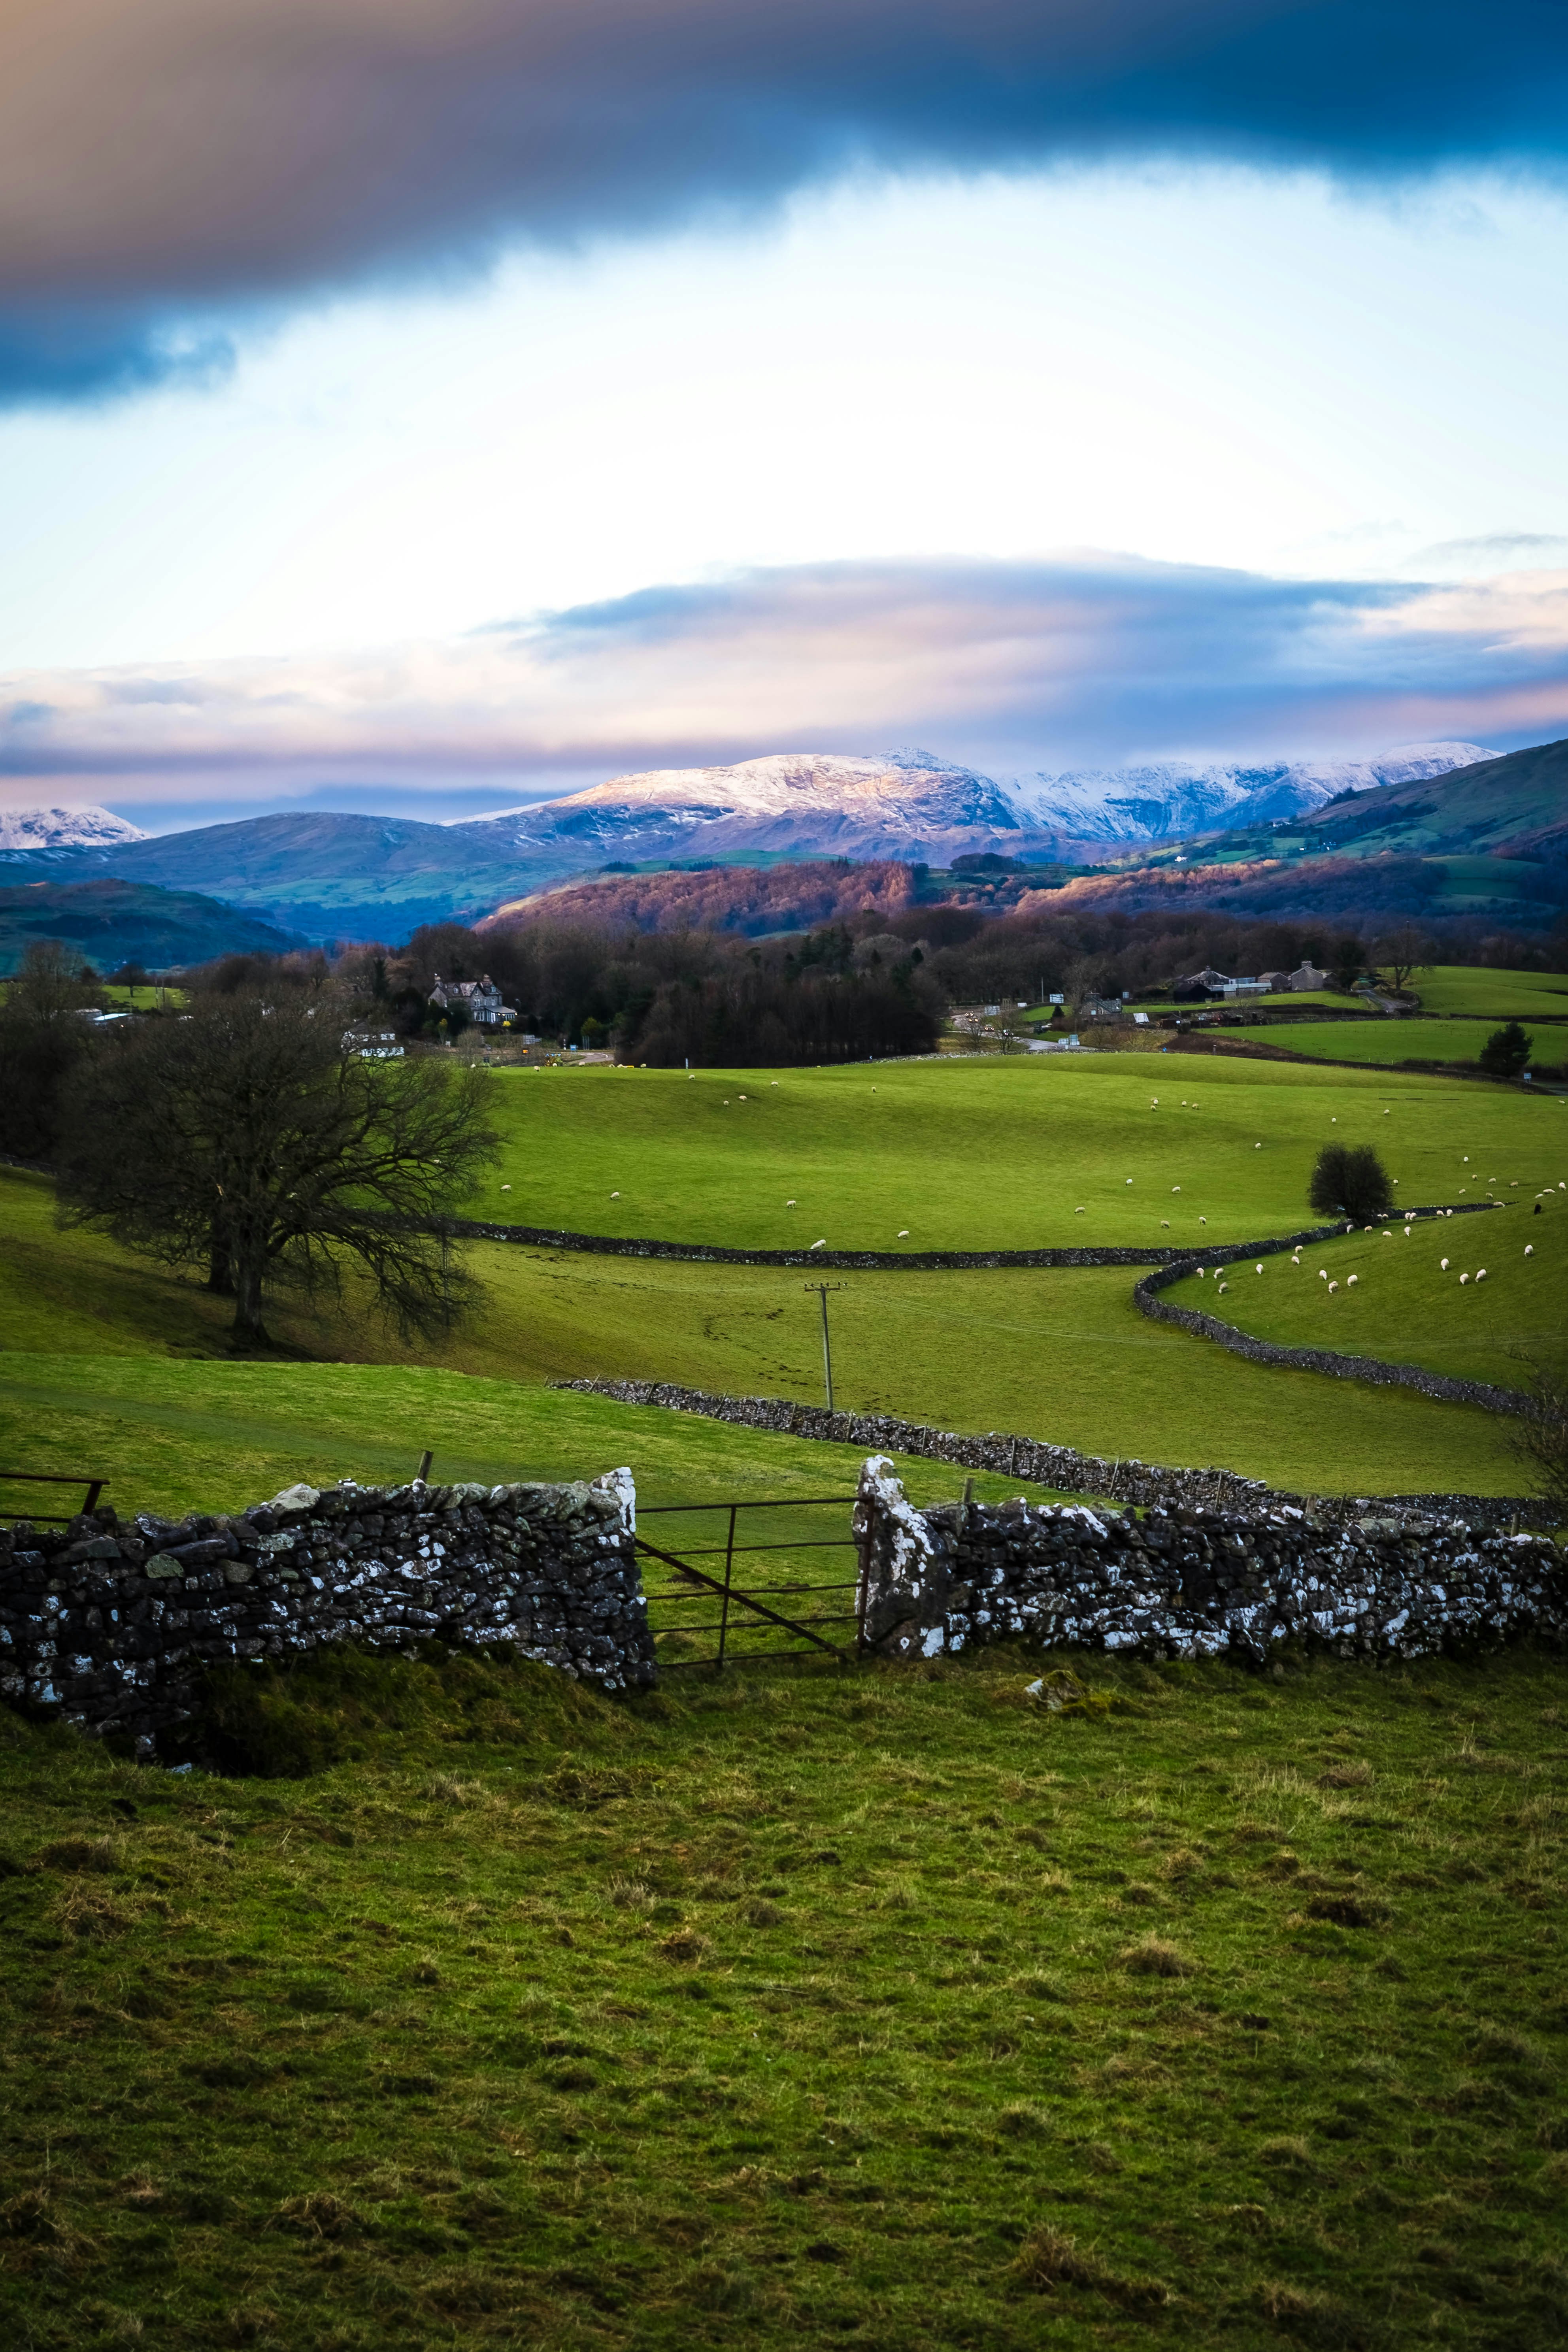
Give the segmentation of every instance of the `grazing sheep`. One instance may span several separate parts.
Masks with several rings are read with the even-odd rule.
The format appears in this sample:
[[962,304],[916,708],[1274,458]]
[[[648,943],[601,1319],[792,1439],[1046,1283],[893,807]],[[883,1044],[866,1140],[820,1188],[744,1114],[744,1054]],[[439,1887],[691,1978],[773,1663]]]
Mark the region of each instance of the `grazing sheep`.
[[1354,1286],[1359,1283],[1359,1276],[1353,1273],[1347,1279],[1347,1286]]
[[1337,1280],[1329,1282],[1329,1290],[1331,1294],[1336,1291],[1340,1286]]
[[1179,1185],[1172,1187],[1172,1194],[1179,1194],[1182,1189]]
[[1319,1268],[1319,1278],[1327,1281],[1329,1278],[1326,1268]]
[[1459,1277],[1461,1286],[1468,1283],[1470,1277],[1468,1273],[1462,1273]]
[[1168,1230],[1170,1227],[1170,1220],[1162,1220],[1161,1223],[1162,1229]]
[[1227,1290],[1228,1285],[1222,1282],[1217,1286],[1218,1292],[1221,1296]]
[[784,1205],[789,1208],[793,1208],[797,1205],[796,1202],[792,1199],[785,1202]]
[[510,1182],[501,1184],[500,1190],[504,1192],[510,1192],[512,1188]]
[[1131,1176],[1125,1180],[1127,1185],[1131,1186],[1133,1181],[1133,1180]]
[[905,1238],[910,1237],[910,1229],[900,1229],[897,1238]]
[[1525,1245],[1524,1254],[1527,1256],[1533,1255],[1533,1244],[1530,1245]]
[[1082,1214],[1086,1213],[1084,1207],[1080,1205],[1074,1210],[1074,1214]]
[[1206,1216],[1200,1216],[1199,1222],[1201,1225],[1206,1226]]
[[818,1249],[826,1245],[825,1238],[821,1238],[810,1244],[810,1248],[814,1250]]
[[1255,1264],[1255,1273],[1260,1276],[1264,1270],[1261,1263]]
[[1448,1269],[1450,1261],[1447,1256],[1444,1256],[1440,1261],[1440,1270],[1446,1271]]
[[612,1192],[609,1197],[614,1201],[621,1197],[620,1192],[617,1191]]
[[1487,1270],[1483,1268],[1478,1271],[1475,1278],[1478,1283],[1487,1277]]

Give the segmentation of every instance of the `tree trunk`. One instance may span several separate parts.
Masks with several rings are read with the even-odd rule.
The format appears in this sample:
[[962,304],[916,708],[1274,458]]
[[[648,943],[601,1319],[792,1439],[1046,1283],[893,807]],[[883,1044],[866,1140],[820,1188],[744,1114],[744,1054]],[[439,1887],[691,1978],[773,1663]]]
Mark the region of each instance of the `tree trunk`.
[[226,1244],[215,1234],[209,1247],[209,1267],[205,1286],[214,1294],[224,1297],[233,1297],[236,1287],[231,1268],[230,1255]]
[[259,1257],[252,1259],[243,1253],[237,1253],[230,1262],[232,1272],[231,1286],[237,1306],[230,1338],[242,1343],[265,1345],[270,1342],[261,1318],[262,1293],[262,1263]]

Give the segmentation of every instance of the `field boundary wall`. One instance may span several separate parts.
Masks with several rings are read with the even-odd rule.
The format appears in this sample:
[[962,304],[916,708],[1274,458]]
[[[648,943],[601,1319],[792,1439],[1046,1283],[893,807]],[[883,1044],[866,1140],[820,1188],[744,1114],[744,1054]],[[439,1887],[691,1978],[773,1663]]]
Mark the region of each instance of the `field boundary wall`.
[[[1285,1252],[1332,1238],[1352,1229],[1344,1220],[1255,1242],[1217,1242],[1195,1253],[1191,1244],[1132,1247],[1089,1245],[1014,1251],[1005,1250],[894,1253],[805,1249],[777,1251],[640,1238],[612,1237],[484,1221],[450,1218],[442,1228],[455,1238],[479,1239],[574,1252],[668,1260],[763,1265],[826,1267],[837,1270],[983,1270],[1042,1267],[1196,1265],[1200,1254],[1205,1263],[1217,1264]],[[1408,1212],[1412,1219],[1490,1212],[1493,1202],[1466,1202],[1450,1209],[1428,1205]]]
[[742,1426],[852,1446],[866,1454],[899,1453],[943,1462],[968,1471],[994,1473],[1063,1493],[1094,1496],[1140,1507],[1249,1509],[1288,1507],[1309,1511],[1325,1522],[1346,1522],[1373,1514],[1458,1518],[1479,1527],[1549,1526],[1554,1522],[1547,1506],[1535,1497],[1483,1497],[1455,1492],[1369,1497],[1318,1496],[1275,1489],[1224,1468],[1164,1468],[1132,1458],[1100,1458],[1016,1433],[954,1433],[890,1416],[853,1413],[773,1398],[737,1396],[634,1379],[581,1378],[552,1385],[629,1404],[691,1413]]
[[[1240,1512],[1157,1507],[1143,1517],[1011,1500],[998,1507],[955,1503],[916,1511],[884,1456],[865,1462],[855,1516],[862,1559],[858,1601],[863,1651],[894,1659],[927,1658],[1008,1636],[1163,1659],[1226,1655],[1260,1664],[1285,1645],[1356,1658],[1415,1656],[1496,1644],[1526,1633],[1560,1643],[1568,1632],[1568,1595],[1561,1553],[1545,1536],[1486,1534],[1458,1522],[1370,1516],[1338,1525],[1293,1507]],[[1073,1703],[1075,1692],[1043,1678],[1034,1692],[1047,1706]]]
[[1532,1400],[1524,1393],[1470,1380],[1437,1374],[1422,1368],[1321,1349],[1265,1341],[1218,1318],[1162,1300],[1157,1293],[1194,1271],[1195,1261],[1186,1265],[1163,1268],[1148,1275],[1134,1286],[1132,1298],[1142,1313],[1209,1339],[1250,1360],[1306,1370],[1333,1377],[1408,1388],[1433,1399],[1477,1405],[1493,1412],[1515,1414],[1531,1411]]
[[230,1660],[281,1660],[340,1642],[403,1647],[421,1640],[500,1643],[607,1691],[652,1683],[656,1672],[635,1545],[635,1492],[630,1471],[616,1470],[589,1482],[552,1485],[295,1487],[235,1516],[193,1515],[175,1523],[144,1512],[125,1524],[108,1507],[53,1528],[0,1522],[0,1698],[51,1709],[91,1734],[112,1735],[151,1756],[159,1735],[188,1717],[205,1672]]

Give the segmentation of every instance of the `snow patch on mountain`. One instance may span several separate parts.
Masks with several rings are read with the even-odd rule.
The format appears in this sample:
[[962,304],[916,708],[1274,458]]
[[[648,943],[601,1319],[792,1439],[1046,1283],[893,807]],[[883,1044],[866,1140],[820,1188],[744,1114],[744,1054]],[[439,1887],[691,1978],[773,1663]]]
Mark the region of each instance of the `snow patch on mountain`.
[[1012,787],[1024,823],[1078,840],[1127,841],[1174,837],[1310,814],[1338,794],[1439,775],[1499,756],[1483,747],[1461,741],[1404,746],[1368,759],[1200,764],[1167,761],[1118,769],[1042,772]]
[[115,845],[149,837],[141,829],[100,805],[73,808],[44,807],[0,811],[0,850],[12,851]]

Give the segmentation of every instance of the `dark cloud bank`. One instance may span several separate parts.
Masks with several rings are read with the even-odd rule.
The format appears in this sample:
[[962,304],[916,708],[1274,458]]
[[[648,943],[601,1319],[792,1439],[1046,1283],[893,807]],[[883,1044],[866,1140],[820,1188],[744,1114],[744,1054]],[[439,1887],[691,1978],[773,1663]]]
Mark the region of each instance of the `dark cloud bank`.
[[14,0],[0,107],[0,399],[81,398],[212,371],[222,347],[201,331],[172,336],[167,322],[482,252],[496,238],[637,231],[717,208],[741,211],[852,166],[996,168],[1127,153],[1221,156],[1376,176],[1500,158],[1557,166],[1568,142],[1568,8],[1540,0]]

